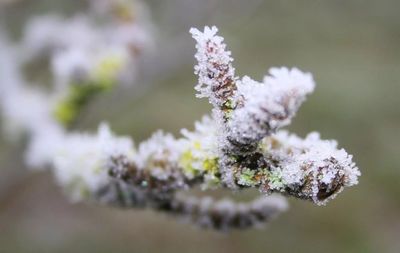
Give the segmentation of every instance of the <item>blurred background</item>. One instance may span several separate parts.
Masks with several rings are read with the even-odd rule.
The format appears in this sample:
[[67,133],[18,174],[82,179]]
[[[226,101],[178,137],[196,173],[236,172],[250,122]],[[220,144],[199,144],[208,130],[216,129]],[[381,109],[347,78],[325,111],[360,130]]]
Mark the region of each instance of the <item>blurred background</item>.
[[[193,72],[195,47],[188,30],[191,26],[217,25],[233,54],[238,76],[248,75],[260,81],[270,66],[296,66],[303,70],[312,72],[317,83],[316,91],[305,103],[288,129],[301,135],[317,130],[324,139],[337,139],[340,145],[352,154],[362,173],[359,185],[346,190],[323,208],[307,202],[290,199],[290,210],[271,223],[266,229],[233,232],[228,234],[206,231],[181,223],[170,217],[150,211],[136,210],[120,210],[83,204],[71,204],[58,188],[49,172],[29,172],[23,162],[24,142],[13,144],[0,137],[0,252],[237,252],[400,252],[400,98],[400,2],[395,0],[369,1],[341,1],[183,0],[156,1],[147,0],[154,28],[155,45],[149,56],[141,60],[136,82],[141,88],[121,88],[99,97],[86,108],[79,121],[77,129],[94,130],[101,120],[109,121],[116,133],[133,137],[137,143],[159,128],[178,135],[181,128],[191,128],[194,122],[211,109],[208,101],[194,98],[196,79]],[[85,2],[77,0],[1,0],[0,5],[0,24],[16,42],[20,37],[22,28],[31,17],[54,12],[70,15],[85,8]],[[34,70],[40,74],[41,67]]]

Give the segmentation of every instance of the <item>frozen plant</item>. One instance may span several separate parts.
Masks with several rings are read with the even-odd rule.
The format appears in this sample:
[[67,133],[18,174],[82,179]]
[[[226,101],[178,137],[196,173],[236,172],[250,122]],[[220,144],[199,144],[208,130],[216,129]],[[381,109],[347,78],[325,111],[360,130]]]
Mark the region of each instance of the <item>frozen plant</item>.
[[53,79],[55,98],[60,101],[53,111],[59,121],[66,125],[70,125],[76,118],[81,108],[95,95],[111,88],[118,83],[128,85],[135,81],[135,66],[139,55],[146,51],[152,43],[150,23],[146,14],[145,7],[138,1],[114,0],[89,1],[89,10],[67,18],[54,14],[36,17],[30,20],[24,31],[22,42],[20,46],[21,57],[26,64],[33,63],[42,57],[47,58],[51,66],[50,70]]
[[[30,161],[39,160],[41,164],[50,165],[60,185],[74,201],[85,200],[125,208],[150,208],[167,213],[200,226],[224,231],[236,228],[241,229],[261,226],[287,208],[284,195],[310,201],[318,205],[325,204],[345,188],[357,184],[360,173],[349,154],[343,149],[339,149],[335,140],[322,140],[318,133],[310,133],[304,139],[280,129],[289,124],[307,95],[314,91],[315,85],[312,75],[293,68],[272,68],[260,83],[246,76],[240,78],[235,75],[231,53],[227,49],[222,37],[218,36],[216,27],[205,27],[203,32],[192,27],[190,31],[197,44],[195,73],[198,77],[197,96],[207,98],[213,107],[212,114],[195,123],[195,130],[182,129],[180,138],[158,131],[149,139],[135,146],[129,137],[116,137],[105,123],[101,125],[97,134],[69,132],[59,124],[54,124],[52,134],[33,132],[32,140],[42,140],[30,146]],[[198,187],[204,190],[227,189],[235,192],[256,187],[262,195],[247,204],[227,199],[220,200],[210,197],[198,198],[190,195],[189,190]]]

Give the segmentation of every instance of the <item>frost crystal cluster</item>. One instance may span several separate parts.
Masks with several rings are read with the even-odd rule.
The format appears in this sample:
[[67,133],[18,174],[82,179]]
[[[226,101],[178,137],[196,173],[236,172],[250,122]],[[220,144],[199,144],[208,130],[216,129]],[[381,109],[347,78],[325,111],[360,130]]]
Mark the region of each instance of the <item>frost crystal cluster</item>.
[[[284,195],[311,201],[318,205],[325,204],[345,188],[357,184],[360,173],[349,154],[343,149],[338,149],[336,141],[320,139],[319,133],[310,133],[304,139],[280,129],[289,124],[307,95],[314,91],[315,85],[312,75],[293,68],[272,68],[260,83],[246,76],[241,78],[235,75],[231,54],[227,49],[222,37],[218,36],[216,27],[205,27],[203,32],[192,27],[190,31],[197,44],[195,73],[198,77],[197,96],[208,98],[213,107],[212,114],[195,123],[194,130],[182,129],[180,138],[158,131],[149,139],[135,146],[129,137],[116,137],[105,123],[101,124],[97,134],[69,132],[64,120],[51,110],[64,103],[64,99],[46,99],[46,94],[26,87],[18,71],[18,62],[12,59],[10,49],[2,57],[4,66],[0,89],[1,103],[6,124],[18,125],[29,133],[31,139],[27,155],[28,164],[35,167],[50,166],[59,184],[74,201],[88,201],[127,208],[150,208],[176,216],[200,226],[224,231],[235,228],[245,228],[258,227],[288,208]],[[133,34],[120,38],[113,32],[111,42],[93,31],[89,23],[78,28],[74,24],[78,19],[67,25],[66,33],[79,34],[82,27],[91,32],[81,32],[90,50],[58,37],[49,31],[55,28],[43,25],[36,26],[27,38],[34,47],[48,44],[56,48],[62,43],[61,49],[56,49],[53,64],[57,87],[77,87],[68,103],[79,103],[83,85],[98,85],[107,79],[107,86],[118,81],[114,77],[109,80],[109,71],[120,70],[118,62],[130,54],[121,54],[121,43],[134,40]],[[234,200],[191,196],[189,190],[196,188],[204,190],[228,189],[236,192],[255,187],[261,192],[261,196],[245,204]],[[92,75],[97,64],[104,64],[106,74]],[[105,1],[96,9],[101,13],[108,9],[109,2]],[[93,49],[92,42],[101,40],[99,49]],[[81,107],[77,106],[73,109],[78,112]],[[104,55],[106,63],[101,60]]]

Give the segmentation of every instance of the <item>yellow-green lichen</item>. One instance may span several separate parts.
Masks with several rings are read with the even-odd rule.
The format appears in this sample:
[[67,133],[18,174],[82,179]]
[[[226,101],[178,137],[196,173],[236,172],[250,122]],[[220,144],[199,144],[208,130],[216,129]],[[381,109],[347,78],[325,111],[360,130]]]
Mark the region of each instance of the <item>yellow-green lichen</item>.
[[285,185],[283,180],[281,171],[279,170],[273,170],[275,171],[271,171],[268,173],[268,177],[269,185],[270,189],[282,190],[283,189]]
[[208,173],[215,174],[218,172],[218,159],[216,158],[208,158],[203,161],[203,165],[204,171]]
[[135,5],[130,1],[117,1],[116,3],[115,1],[113,8],[114,14],[118,17],[123,20],[129,21],[133,21],[135,18]]
[[195,160],[193,156],[193,154],[191,150],[186,150],[188,151],[183,152],[179,160],[179,163],[182,168],[184,173],[188,176],[193,177],[197,176],[199,172],[196,168],[193,167],[193,163]]
[[115,82],[116,82],[118,78],[118,74],[119,74],[124,63],[124,61],[123,57],[116,55],[112,55],[103,59],[98,63],[94,69],[92,74],[95,81],[98,85],[104,88],[112,87]]
[[232,118],[233,112],[236,105],[235,101],[231,99],[229,99],[223,104],[224,118],[226,120],[228,120]]
[[[183,170],[183,171],[187,176],[191,177],[195,177],[200,175],[201,174],[209,174],[210,177],[214,177],[217,178],[216,176],[218,172],[218,159],[213,157],[207,158],[209,157],[201,157],[201,158],[194,156],[192,150],[186,150],[188,151],[183,152],[179,160],[179,164]],[[199,146],[195,143],[194,142],[194,148],[199,150]]]
[[256,171],[248,168],[243,168],[245,169],[242,169],[240,174],[239,177],[238,184],[246,186],[253,186],[257,184],[257,182],[255,179]]
[[234,100],[233,99],[229,99],[225,102],[223,103],[225,104],[223,104],[226,109],[234,109],[235,105],[236,105]]
[[80,111],[86,104],[89,100],[97,94],[110,88],[111,86],[98,83],[86,83],[84,84],[73,84],[69,87],[69,91],[67,95],[58,103],[54,111],[55,118],[61,123],[66,126],[70,125],[77,117]]

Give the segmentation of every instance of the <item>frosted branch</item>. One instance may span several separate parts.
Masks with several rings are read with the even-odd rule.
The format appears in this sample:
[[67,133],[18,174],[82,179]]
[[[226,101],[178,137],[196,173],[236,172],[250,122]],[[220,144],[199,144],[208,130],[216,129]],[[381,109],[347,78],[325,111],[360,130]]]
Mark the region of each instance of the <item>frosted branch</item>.
[[[311,74],[302,72],[296,68],[271,68],[261,83],[248,77],[236,77],[232,58],[216,27],[205,27],[203,32],[193,28],[190,31],[197,44],[195,73],[198,77],[197,97],[207,97],[213,106],[212,114],[195,123],[194,130],[182,129],[180,138],[158,131],[152,137],[136,146],[130,137],[117,137],[106,124],[102,122],[96,134],[71,132],[53,118],[52,108],[60,104],[67,107],[63,112],[74,109],[92,93],[94,84],[97,88],[116,80],[114,74],[121,70],[114,61],[108,62],[106,71],[98,75],[75,75],[77,66],[89,73],[93,65],[87,62],[86,50],[72,46],[56,55],[53,62],[56,75],[74,88],[63,91],[70,95],[64,101],[45,92],[29,89],[18,72],[19,62],[3,51],[0,64],[6,66],[0,88],[0,102],[6,122],[14,122],[31,135],[27,160],[31,166],[50,166],[59,184],[73,201],[86,201],[126,208],[149,208],[170,214],[200,226],[224,231],[235,228],[249,228],[264,224],[287,208],[283,197],[262,197],[247,203],[240,203],[230,200],[217,200],[209,197],[201,198],[187,196],[187,191],[198,187],[204,190],[227,189],[238,191],[250,188],[258,189],[262,195],[279,194],[310,201],[318,205],[325,204],[344,189],[357,184],[360,172],[352,160],[352,156],[343,149],[339,149],[335,140],[322,140],[318,133],[310,133],[304,139],[280,129],[289,124],[308,94],[314,91],[315,84]],[[133,21],[123,12],[118,12],[117,20]],[[111,2],[104,0],[98,11],[103,12]],[[71,82],[84,79],[83,86],[73,86]],[[117,44],[125,50],[130,43]],[[125,58],[132,54],[120,54]],[[11,111],[16,107],[22,111]],[[55,86],[63,82],[56,81]]]

